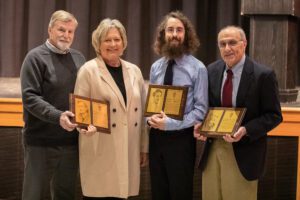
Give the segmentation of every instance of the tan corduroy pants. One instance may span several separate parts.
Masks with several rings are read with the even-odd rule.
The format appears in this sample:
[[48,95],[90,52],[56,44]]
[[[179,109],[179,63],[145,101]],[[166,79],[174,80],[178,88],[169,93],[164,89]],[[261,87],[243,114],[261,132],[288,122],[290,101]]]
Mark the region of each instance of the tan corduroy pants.
[[257,200],[257,189],[258,181],[249,181],[244,178],[241,173],[237,165],[233,150],[232,144],[226,142],[222,139],[215,139],[211,147],[207,163],[202,175],[202,200]]

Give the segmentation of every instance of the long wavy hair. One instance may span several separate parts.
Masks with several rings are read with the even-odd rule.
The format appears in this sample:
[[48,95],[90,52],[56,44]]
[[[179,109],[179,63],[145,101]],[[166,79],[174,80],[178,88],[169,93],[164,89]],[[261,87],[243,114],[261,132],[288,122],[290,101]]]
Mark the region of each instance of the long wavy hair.
[[166,15],[158,26],[156,30],[156,36],[153,47],[154,51],[159,55],[163,55],[162,49],[165,44],[166,44],[165,35],[165,31],[167,22],[169,18],[174,18],[178,19],[183,23],[185,30],[185,36],[183,44],[184,48],[184,53],[188,54],[192,54],[193,53],[197,50],[200,45],[199,39],[198,38],[194,27],[190,20],[181,12],[179,11],[173,11]]

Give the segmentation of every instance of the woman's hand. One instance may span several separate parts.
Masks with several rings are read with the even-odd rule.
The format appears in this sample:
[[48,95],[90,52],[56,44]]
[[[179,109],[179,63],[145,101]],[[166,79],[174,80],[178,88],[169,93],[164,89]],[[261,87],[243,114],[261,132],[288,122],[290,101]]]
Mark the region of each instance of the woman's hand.
[[143,167],[147,166],[148,164],[148,153],[145,153],[141,152],[140,155],[140,166]]
[[97,131],[96,127],[92,125],[90,125],[86,128],[88,129],[79,129],[80,134],[83,134],[87,136],[91,136],[95,134]]

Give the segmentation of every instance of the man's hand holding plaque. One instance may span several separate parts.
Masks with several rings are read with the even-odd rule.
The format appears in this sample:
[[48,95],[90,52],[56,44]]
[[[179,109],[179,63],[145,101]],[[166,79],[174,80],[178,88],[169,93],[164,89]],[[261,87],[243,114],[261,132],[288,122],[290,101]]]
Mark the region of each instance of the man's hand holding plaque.
[[[244,127],[240,127],[243,118],[245,114],[246,110],[245,108],[235,108],[215,107],[209,109],[205,118],[201,125],[199,125],[195,126],[195,129],[199,129],[199,131],[195,131],[195,133],[200,133],[198,134],[194,135],[198,140],[199,134],[204,136],[205,137],[222,137],[228,142],[235,142],[235,140],[239,140],[246,134],[246,130]],[[202,136],[201,140],[205,140]]]
[[94,99],[81,96],[72,94],[70,94],[70,109],[74,114],[75,116],[71,119],[74,123],[78,124],[78,127],[87,131],[82,130],[82,134],[83,133],[95,132],[95,130],[106,133],[110,133],[110,113],[109,109],[110,105],[109,102],[106,102]]
[[227,134],[224,136],[223,137],[224,140],[231,143],[240,141],[243,136],[247,134],[247,132],[244,126],[240,126],[236,132],[231,135]]
[[145,116],[151,116],[154,114],[161,114],[162,110],[164,114],[165,114],[169,117],[179,120],[182,120],[183,118],[185,108],[188,89],[188,87],[179,86],[155,85],[149,85],[145,111]]

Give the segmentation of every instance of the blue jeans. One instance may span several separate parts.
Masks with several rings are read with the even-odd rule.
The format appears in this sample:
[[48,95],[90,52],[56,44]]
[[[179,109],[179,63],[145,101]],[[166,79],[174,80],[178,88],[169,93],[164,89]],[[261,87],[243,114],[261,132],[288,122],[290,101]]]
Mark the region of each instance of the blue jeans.
[[70,146],[48,147],[33,146],[25,145],[24,148],[24,176],[22,198],[24,200],[37,200],[48,199],[49,193],[49,189],[50,191],[52,200],[75,200],[78,176],[78,167],[79,163],[78,154],[78,146]]

